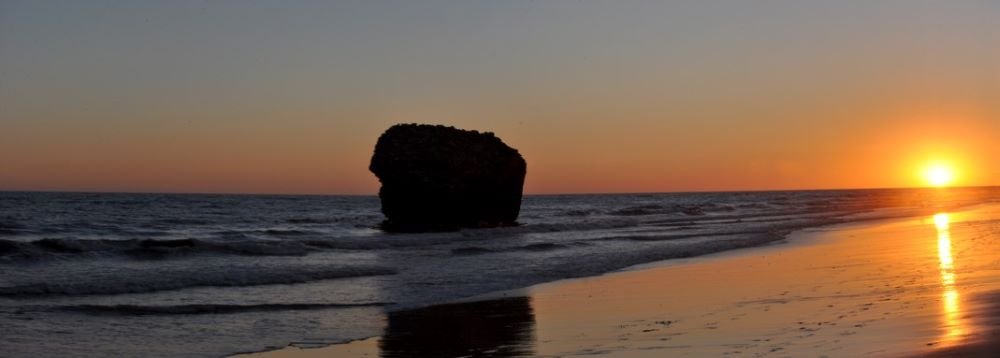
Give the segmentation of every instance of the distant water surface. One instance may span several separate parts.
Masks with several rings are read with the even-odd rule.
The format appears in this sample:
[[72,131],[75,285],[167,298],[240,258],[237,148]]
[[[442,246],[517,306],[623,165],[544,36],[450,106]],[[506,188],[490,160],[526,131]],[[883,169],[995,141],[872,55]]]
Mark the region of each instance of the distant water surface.
[[0,345],[9,356],[214,356],[294,345],[317,346],[382,334],[386,313],[565,278],[594,275],[652,261],[704,254],[776,241],[792,230],[865,218],[907,215],[1000,200],[1000,188],[815,191],[537,196],[525,196],[518,227],[421,234],[386,234],[376,229],[382,218],[377,197],[36,193],[0,192]]

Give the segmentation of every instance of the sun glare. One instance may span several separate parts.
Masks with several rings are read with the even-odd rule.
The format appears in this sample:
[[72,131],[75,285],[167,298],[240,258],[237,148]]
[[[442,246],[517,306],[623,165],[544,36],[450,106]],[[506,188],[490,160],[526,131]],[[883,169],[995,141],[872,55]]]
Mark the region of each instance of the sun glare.
[[951,166],[943,163],[936,163],[927,167],[924,174],[927,183],[935,187],[942,187],[950,185],[955,180],[955,173]]

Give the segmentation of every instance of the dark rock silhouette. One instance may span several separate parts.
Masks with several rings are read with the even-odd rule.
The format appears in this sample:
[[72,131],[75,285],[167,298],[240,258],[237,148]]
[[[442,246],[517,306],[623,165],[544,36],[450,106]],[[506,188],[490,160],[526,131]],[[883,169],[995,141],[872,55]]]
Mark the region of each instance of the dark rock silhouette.
[[453,230],[466,227],[489,227],[514,225],[519,214],[526,164],[518,151],[506,145],[492,133],[463,130],[439,125],[399,124],[388,129],[378,139],[369,169],[378,177],[382,184],[379,194],[383,212],[387,219],[383,224],[384,230],[413,232]]

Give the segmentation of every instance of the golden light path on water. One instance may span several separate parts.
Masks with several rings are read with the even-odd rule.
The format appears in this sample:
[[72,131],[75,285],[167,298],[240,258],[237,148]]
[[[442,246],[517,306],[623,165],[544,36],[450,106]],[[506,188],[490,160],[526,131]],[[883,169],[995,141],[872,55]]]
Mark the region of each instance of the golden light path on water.
[[959,341],[964,332],[960,316],[959,294],[956,288],[956,278],[954,270],[954,258],[952,254],[952,244],[949,225],[951,220],[948,213],[940,213],[933,216],[937,234],[937,239],[939,267],[943,289],[942,297],[943,307],[943,320],[945,331],[941,340],[946,345],[952,344]]

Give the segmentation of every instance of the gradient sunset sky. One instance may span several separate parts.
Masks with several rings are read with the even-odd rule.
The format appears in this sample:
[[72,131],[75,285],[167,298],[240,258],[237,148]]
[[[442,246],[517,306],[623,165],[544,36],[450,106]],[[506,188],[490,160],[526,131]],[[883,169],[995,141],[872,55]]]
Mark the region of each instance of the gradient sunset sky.
[[378,181],[366,168],[378,135],[392,124],[406,122],[436,123],[494,132],[526,157],[528,193],[625,192],[891,187],[923,186],[920,169],[941,160],[955,167],[958,185],[1000,185],[1000,1],[990,1],[320,1],[1,1],[0,6],[0,190],[364,194],[377,193]]

